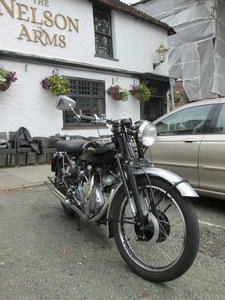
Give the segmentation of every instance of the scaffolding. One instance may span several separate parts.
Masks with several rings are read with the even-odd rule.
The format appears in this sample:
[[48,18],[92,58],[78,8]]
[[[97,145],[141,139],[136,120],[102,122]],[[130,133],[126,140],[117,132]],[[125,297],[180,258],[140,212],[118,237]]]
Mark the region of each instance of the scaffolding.
[[225,0],[153,0],[149,1],[141,1],[135,5],[136,8],[166,23],[175,29],[176,34],[169,36],[169,52],[168,56],[169,66],[169,76],[183,81],[185,91],[190,101],[194,101],[211,98],[215,98],[225,96]]

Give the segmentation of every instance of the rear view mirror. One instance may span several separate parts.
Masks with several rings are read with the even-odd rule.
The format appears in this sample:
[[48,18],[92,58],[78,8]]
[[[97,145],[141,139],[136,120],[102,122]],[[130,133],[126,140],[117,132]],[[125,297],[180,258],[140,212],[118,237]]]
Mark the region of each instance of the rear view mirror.
[[58,97],[56,104],[56,108],[60,110],[75,110],[76,104],[76,102],[71,98],[67,96],[62,95]]

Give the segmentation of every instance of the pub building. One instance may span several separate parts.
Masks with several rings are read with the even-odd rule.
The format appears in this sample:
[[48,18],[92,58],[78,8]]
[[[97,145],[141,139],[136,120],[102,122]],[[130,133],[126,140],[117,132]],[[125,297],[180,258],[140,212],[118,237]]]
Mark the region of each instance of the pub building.
[[[154,120],[166,111],[166,95],[169,88],[168,65],[166,56],[161,59],[156,54],[161,54],[160,47],[167,51],[168,35],[175,33],[171,27],[128,5],[116,0],[101,0],[97,1],[73,0],[0,0],[0,72],[9,70],[11,78],[10,85],[0,90],[0,131],[15,131],[22,126],[28,129],[32,136],[76,135],[97,136],[95,125],[87,122],[75,121],[71,112],[63,112],[56,109],[57,90],[49,89],[49,79],[56,77],[61,80],[69,81],[69,89],[65,88],[61,92],[67,94],[77,101],[77,111],[89,115],[95,114],[100,115],[104,113],[107,117],[115,119],[130,117],[135,121],[141,119]],[[150,101],[146,102],[137,99],[129,92],[127,101],[118,101],[108,94],[107,90],[111,87],[117,86],[129,91],[133,85],[144,84],[151,90]],[[100,130],[101,135],[109,133],[107,126],[102,126]]]

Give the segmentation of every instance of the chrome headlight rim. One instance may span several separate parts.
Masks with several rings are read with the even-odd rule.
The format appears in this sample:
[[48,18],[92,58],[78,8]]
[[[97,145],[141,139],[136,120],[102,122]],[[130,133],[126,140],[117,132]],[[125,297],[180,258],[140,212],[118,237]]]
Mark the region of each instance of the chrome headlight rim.
[[149,121],[145,120],[141,120],[140,123],[138,130],[138,141],[144,145],[146,147],[151,147],[154,143],[156,139],[157,133],[157,131],[155,125]]

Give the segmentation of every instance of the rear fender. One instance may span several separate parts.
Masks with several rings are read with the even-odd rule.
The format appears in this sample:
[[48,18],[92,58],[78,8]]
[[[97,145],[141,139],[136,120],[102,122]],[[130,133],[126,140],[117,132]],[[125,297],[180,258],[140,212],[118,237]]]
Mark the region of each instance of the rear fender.
[[56,172],[57,167],[59,164],[63,159],[64,156],[64,160],[68,162],[71,166],[73,165],[73,161],[69,159],[69,158],[66,154],[61,152],[57,152],[54,156],[51,162],[51,170],[52,172]]

